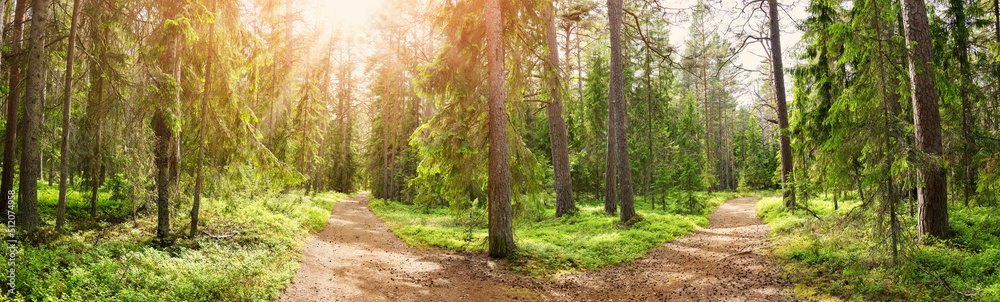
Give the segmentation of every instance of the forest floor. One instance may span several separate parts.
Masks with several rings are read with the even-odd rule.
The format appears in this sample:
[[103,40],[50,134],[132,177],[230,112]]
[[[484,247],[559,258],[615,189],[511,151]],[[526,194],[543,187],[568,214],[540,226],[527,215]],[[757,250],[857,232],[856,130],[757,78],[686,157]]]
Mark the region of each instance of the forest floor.
[[367,193],[337,202],[326,228],[305,246],[298,274],[281,297],[281,301],[319,301],[340,300],[389,301],[456,301],[473,299],[479,301],[537,300],[556,301],[663,300],[692,301],[768,301],[795,300],[787,282],[773,265],[768,254],[768,228],[755,213],[754,205],[756,198],[740,198],[731,200],[718,207],[711,215],[707,227],[653,249],[640,259],[593,271],[564,274],[541,278],[526,276],[506,268],[502,260],[494,260],[481,253],[443,251],[435,248],[420,249],[409,246],[369,209]]

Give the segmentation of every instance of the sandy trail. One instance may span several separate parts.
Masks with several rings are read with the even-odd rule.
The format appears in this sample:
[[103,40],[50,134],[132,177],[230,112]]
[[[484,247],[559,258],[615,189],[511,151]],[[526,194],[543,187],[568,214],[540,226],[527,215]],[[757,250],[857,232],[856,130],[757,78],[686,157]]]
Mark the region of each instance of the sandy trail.
[[[642,259],[594,271],[571,274],[545,279],[529,278],[506,269],[500,260],[493,260],[480,253],[451,253],[435,249],[423,250],[411,247],[392,233],[386,225],[369,210],[367,193],[357,197],[341,200],[336,205],[326,228],[307,244],[297,275],[281,297],[282,301],[499,301],[522,300],[566,301],[643,301],[647,300],[704,301],[758,301],[795,300],[786,296],[785,282],[773,269],[769,259],[761,250],[752,250],[766,245],[768,229],[754,214],[754,198],[734,199],[720,206],[710,217],[709,226],[652,250]],[[752,252],[733,255],[748,250]]]

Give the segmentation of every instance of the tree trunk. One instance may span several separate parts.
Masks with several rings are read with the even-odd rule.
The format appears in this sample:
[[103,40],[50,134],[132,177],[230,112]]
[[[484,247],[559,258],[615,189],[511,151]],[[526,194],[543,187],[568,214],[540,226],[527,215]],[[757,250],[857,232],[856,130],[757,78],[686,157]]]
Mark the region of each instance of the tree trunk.
[[[397,144],[397,137],[399,126],[398,124],[394,124],[392,130],[390,152],[390,171],[389,169],[390,177],[390,193],[391,199],[399,200],[396,185],[395,169],[396,167],[396,158],[398,149]],[[400,118],[399,108],[403,105],[403,98],[399,84],[405,81],[400,80],[396,83],[394,83],[394,97],[392,119],[394,122]],[[400,74],[399,69],[396,74]],[[405,45],[405,41],[401,44]],[[396,65],[397,69],[400,66]],[[397,55],[398,53],[398,47],[397,49]]]
[[942,147],[940,117],[937,92],[932,78],[933,56],[926,9],[923,0],[902,0],[902,6],[904,25],[904,31],[907,45],[913,45],[909,62],[915,131],[917,148],[926,155],[920,164],[919,176],[923,185],[918,188],[918,238],[928,235],[942,239],[948,238],[949,234],[945,171],[937,163],[937,158],[941,155]]
[[[995,51],[994,55],[1000,54],[1000,0],[993,0],[994,26],[994,47]],[[1000,86],[1000,62],[994,62],[993,72],[994,74],[994,86],[993,91],[994,111],[995,113],[997,109],[1000,109],[1000,89],[997,88]],[[995,116],[991,118],[992,125],[995,129],[997,125],[997,119]],[[989,110],[988,105],[985,109]]]
[[[55,186],[53,182],[56,177],[56,167],[57,163],[55,159],[51,159],[48,161],[44,161],[44,152],[43,155],[43,160],[42,158],[43,167],[47,168],[47,173],[43,173],[43,175],[48,175],[44,178],[48,181],[48,186],[51,187]],[[55,130],[60,128],[60,120],[52,119],[51,132],[53,136],[52,137],[51,141],[60,141],[61,139],[60,133]],[[43,95],[43,100],[47,99]],[[44,101],[43,104],[44,107]]]
[[[571,36],[573,25],[567,25],[565,29],[565,40],[564,59],[566,63],[566,70],[559,70],[559,74],[563,76],[564,82],[568,82],[570,77],[571,67],[571,63],[570,59],[571,55]],[[551,18],[547,17],[547,18],[551,23],[554,28],[555,24],[555,11],[554,4],[556,0],[553,0],[552,9],[553,10]],[[552,52],[558,53],[557,48],[553,48]],[[555,35],[555,29],[553,28],[552,31],[552,35]],[[556,68],[557,70],[560,68]]]
[[389,109],[394,101],[394,97],[387,99],[386,108],[385,106],[382,113],[384,126],[383,139],[383,165],[382,174],[383,172],[382,198],[386,199],[391,201],[390,189],[391,185],[390,181],[394,181],[390,175],[390,159],[389,155],[390,151],[390,146],[389,142],[390,138],[390,123],[395,127],[395,125],[392,121],[392,119],[389,115],[390,113]]
[[563,105],[558,87],[558,76],[560,72],[560,64],[558,56],[558,49],[555,30],[554,5],[550,4],[546,12],[546,17],[548,21],[546,34],[549,50],[548,58],[550,66],[549,90],[552,98],[547,108],[551,147],[552,162],[554,171],[554,183],[556,194],[556,218],[576,209],[572,189],[572,182],[568,154],[568,137],[566,123],[562,116]]
[[21,176],[19,184],[20,201],[18,206],[19,214],[17,221],[23,233],[32,234],[39,226],[37,191],[38,178],[41,171],[40,164],[40,128],[42,117],[42,106],[44,102],[44,89],[46,82],[44,78],[45,66],[45,31],[50,20],[49,12],[50,0],[34,0],[32,7],[32,21],[29,42],[26,91],[24,101],[24,126],[22,142],[21,171]]
[[169,213],[169,201],[170,197],[169,186],[169,173],[170,145],[172,137],[167,109],[157,108],[153,118],[152,125],[156,137],[155,148],[155,163],[157,170],[155,178],[157,193],[157,237],[163,238],[169,235],[170,224]]
[[[339,116],[338,120],[341,137],[338,142],[338,168],[337,172],[339,181],[338,190],[343,193],[349,193],[352,189],[353,172],[351,162],[353,158],[351,155],[351,142],[352,138],[351,133],[351,112],[350,108],[353,88],[351,72],[347,69],[343,74],[343,96],[340,101]],[[349,43],[347,46],[348,51],[347,62],[351,62],[351,47]]]
[[[2,1],[0,7],[0,13],[3,13],[0,16],[0,33],[4,33],[4,29],[5,29],[8,22],[8,18],[10,15],[10,7],[7,5],[8,1]],[[4,40],[2,35],[0,35],[0,49],[10,41]],[[1,57],[0,58],[0,70],[2,70],[5,65],[3,64],[9,60]],[[1,106],[0,106],[0,108],[6,108]]]
[[651,185],[653,177],[654,167],[654,158],[652,149],[653,135],[653,129],[652,122],[653,110],[651,94],[652,89],[651,84],[651,79],[650,75],[652,71],[650,65],[652,61],[651,60],[649,50],[648,47],[645,52],[645,62],[647,66],[647,70],[645,70],[647,111],[646,113],[647,123],[647,160],[645,170],[646,170],[645,191],[645,200],[650,203],[652,209],[655,210],[656,203],[651,200]]
[[[90,199],[91,205],[90,213],[92,217],[97,218],[97,212],[98,190],[101,184],[100,171],[102,167],[102,143],[103,137],[101,128],[104,114],[101,107],[103,102],[104,92],[104,78],[101,64],[107,62],[104,52],[103,45],[97,47],[98,59],[90,63],[90,90],[88,93],[87,122],[90,126],[88,130],[94,141],[92,156],[89,166],[91,193]],[[103,38],[94,31],[91,36],[92,39],[99,39]],[[97,30],[92,27],[91,30]]]
[[[179,33],[177,28],[169,28],[167,35],[164,39],[164,52],[159,59],[160,67],[163,71],[167,71],[174,78],[173,88],[161,80],[161,99],[154,114],[152,125],[156,137],[155,150],[155,159],[157,170],[156,180],[157,192],[157,237],[162,239],[170,234],[170,189],[175,178],[173,173],[176,156],[175,140],[180,139],[175,137],[177,133],[173,128],[171,120],[177,118],[178,112],[171,113],[169,108],[172,100],[175,104],[179,99],[180,80],[179,57]],[[173,3],[168,7],[164,7],[164,20],[175,20],[182,9],[179,5],[183,3]]]
[[839,205],[838,201],[839,193],[839,189],[835,189],[833,197],[833,201],[834,211],[839,210]]
[[623,71],[621,34],[623,7],[622,0],[608,0],[611,53],[609,96],[613,101],[617,117],[614,127],[615,131],[617,152],[616,153],[618,166],[616,171],[618,175],[618,199],[621,205],[620,218],[621,222],[625,223],[635,215],[632,181],[627,141],[627,122],[625,116],[624,81]]
[[103,165],[101,162],[101,155],[99,154],[101,147],[101,136],[99,132],[95,138],[95,145],[94,149],[95,153],[93,163],[92,172],[95,175],[92,175],[91,194],[90,198],[91,206],[90,213],[92,218],[96,218],[98,209],[97,205],[99,194],[99,187],[101,186],[102,180],[98,171],[103,169]]
[[80,9],[81,9],[80,0],[74,0],[73,9],[71,20],[70,33],[68,42],[66,72],[64,86],[64,97],[62,127],[62,134],[60,154],[60,172],[59,195],[57,210],[57,217],[56,230],[61,232],[65,223],[66,199],[68,164],[68,153],[69,129],[72,94],[73,66],[74,65],[76,36]]
[[[5,137],[4,142],[4,152],[2,168],[2,180],[0,180],[0,191],[5,196],[12,191],[14,182],[15,150],[18,121],[18,112],[21,73],[21,65],[23,61],[14,56],[8,63],[10,69],[9,74],[6,119]],[[18,53],[22,52],[23,26],[27,0],[17,0],[15,7],[15,15],[11,30],[11,42],[9,46],[11,53]],[[11,199],[5,199],[5,210],[11,206],[6,202]]]
[[951,3],[955,19],[953,25],[955,37],[954,55],[958,58],[960,78],[958,82],[962,103],[962,116],[961,120],[963,137],[961,165],[963,169],[963,189],[964,205],[968,208],[970,200],[976,191],[976,170],[972,162],[975,151],[974,141],[971,135],[974,124],[972,117],[972,102],[970,98],[972,81],[968,56],[969,38],[965,5],[965,0],[952,0]]
[[790,209],[794,209],[796,205],[792,186],[788,182],[793,170],[793,165],[791,152],[790,139],[785,133],[789,126],[785,92],[783,68],[780,41],[779,14],[778,9],[777,0],[768,0],[770,24],[770,34],[772,65],[771,63],[773,92],[775,96],[780,133],[781,178],[783,189],[783,198],[785,202],[785,206]]
[[[615,125],[617,125],[618,115],[616,103],[616,99],[609,95],[608,104],[607,144],[606,155],[604,200],[605,198],[605,212],[608,214],[615,214],[617,211],[618,196],[616,187],[618,179],[617,167],[618,137],[615,130]],[[611,85],[608,89],[614,90]]]
[[618,197],[616,193],[617,175],[617,167],[616,163],[617,155],[617,138],[614,126],[618,118],[615,104],[613,99],[609,98],[608,103],[607,145],[606,153],[605,178],[605,188],[604,193],[605,205],[604,209],[607,214],[615,214],[617,211],[617,203]]
[[[582,69],[582,54],[581,39],[580,28],[577,28],[576,37],[577,63],[576,67],[577,75],[577,87],[578,97],[577,101],[581,103],[583,102]],[[569,58],[567,55],[567,61]]]
[[[328,141],[326,138],[327,134],[327,128],[329,123],[326,118],[330,116],[330,89],[331,63],[333,52],[333,46],[332,41],[327,46],[327,50],[324,56],[324,61],[321,85],[323,110],[322,110],[319,135],[320,143],[318,154],[318,158],[322,159],[327,156],[326,152]],[[325,189],[322,183],[322,165],[311,177],[313,184],[317,191]],[[336,166],[339,160],[334,160],[332,165]],[[334,169],[334,173],[338,173],[339,169]],[[339,112],[338,117],[343,116]]]
[[488,181],[489,227],[488,233],[489,253],[491,257],[506,258],[516,247],[513,238],[511,203],[507,146],[507,121],[505,104],[506,100],[503,39],[503,24],[500,5],[500,0],[486,0],[485,9],[488,68],[489,112],[488,116],[489,122]]
[[[700,77],[703,82],[700,84],[701,90],[698,89],[699,85],[698,81],[695,81],[696,92],[700,92],[703,101],[704,107],[705,133],[705,141],[704,146],[706,163],[705,161],[706,174],[711,174],[712,167],[711,152],[711,139],[710,108],[707,91],[708,91],[707,84],[707,73],[704,66],[706,62],[702,61],[700,64],[701,69],[699,70],[701,73]],[[712,192],[714,189],[714,183],[709,183],[708,188],[708,192]],[[704,56],[700,56],[698,60],[705,60]]]
[[[199,115],[200,115],[198,140],[198,154],[196,172],[196,177],[192,207],[190,214],[191,219],[189,237],[196,237],[198,230],[198,217],[201,199],[201,194],[203,183],[204,147],[207,110],[211,95],[213,80],[212,76],[214,56],[215,39],[214,34],[215,26],[215,22],[210,24],[209,33],[207,61],[205,69],[205,81],[202,102]],[[217,1],[212,1],[212,13],[215,13]]]
[[[995,51],[994,55],[1000,54],[1000,0],[993,0],[994,26],[994,47]],[[994,112],[1000,109],[1000,62],[994,62],[993,73],[994,71],[994,86],[993,90]],[[996,130],[997,124],[997,117],[994,115],[991,119],[993,128]],[[990,107],[986,106],[987,110]]]

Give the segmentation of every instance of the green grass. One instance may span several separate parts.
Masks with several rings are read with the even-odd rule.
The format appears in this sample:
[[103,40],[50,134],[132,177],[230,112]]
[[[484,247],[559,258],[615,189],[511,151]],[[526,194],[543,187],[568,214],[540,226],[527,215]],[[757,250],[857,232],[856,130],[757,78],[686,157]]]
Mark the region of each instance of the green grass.
[[[70,225],[70,235],[58,235],[48,226],[43,228],[40,243],[23,244],[16,247],[18,254],[16,266],[17,294],[12,300],[21,301],[244,301],[274,300],[292,279],[298,266],[303,240],[307,234],[323,228],[336,201],[347,195],[325,192],[312,197],[293,194],[234,200],[203,199],[199,228],[213,235],[223,235],[238,231],[239,235],[225,239],[175,237],[172,245],[163,248],[153,239],[155,216],[144,214],[136,219],[117,224],[102,220],[95,221],[88,225]],[[69,222],[89,218],[89,203],[74,198],[81,193],[73,192],[68,194]],[[189,205],[181,205],[173,209],[171,226],[174,234],[187,233]],[[54,221],[52,197],[54,188],[44,187],[40,189],[40,205],[43,221]],[[131,204],[102,198],[98,206],[105,210],[106,216],[114,216],[115,206],[128,204],[124,213],[131,213]],[[8,271],[8,263],[3,261],[0,270]],[[5,242],[2,248],[6,251],[8,247]]]
[[[620,226],[618,215],[610,216],[603,213],[603,204],[592,201],[579,203],[577,213],[556,219],[543,219],[539,221],[523,221],[515,225],[515,241],[519,249],[506,264],[517,270],[539,275],[594,269],[640,258],[650,249],[707,225],[709,212],[725,201],[739,195],[732,193],[699,194],[695,195],[702,201],[693,214],[678,214],[673,212],[686,207],[681,203],[669,200],[665,211],[662,204],[657,204],[657,210],[650,210],[651,205],[637,196],[636,206],[637,212],[644,219],[628,227]],[[427,208],[373,199],[370,203],[372,210],[389,225],[394,232],[411,245],[419,247],[433,246],[453,251],[484,251],[487,232],[483,209],[455,212],[447,208]],[[554,209],[547,209],[542,217],[554,217]]]
[[824,220],[819,220],[804,211],[789,212],[785,210],[780,197],[762,198],[757,204],[758,212],[771,227],[773,240],[778,243],[774,254],[783,262],[788,275],[796,284],[797,292],[804,298],[815,298],[825,295],[832,295],[855,301],[961,301],[967,298],[947,288],[939,276],[954,290],[975,295],[974,301],[1000,301],[1000,214],[996,209],[953,206],[949,209],[951,230],[955,232],[952,239],[927,245],[916,245],[914,238],[916,223],[906,202],[900,206],[900,254],[897,265],[893,263],[887,223],[878,223],[879,217],[870,211],[854,210],[862,215],[848,220],[845,215],[861,202],[855,199],[840,202],[841,209],[835,211],[829,198],[814,199],[807,204]]
[[[66,203],[66,213],[67,229],[80,229],[90,227],[95,221],[90,214],[91,206],[90,202],[91,192],[88,188],[81,188],[69,185],[67,192]],[[133,205],[129,202],[121,200],[111,199],[112,194],[103,187],[98,193],[98,220],[123,220],[133,212]],[[39,182],[38,190],[39,214],[45,224],[54,225],[56,217],[56,209],[59,194],[58,186],[50,186]]]

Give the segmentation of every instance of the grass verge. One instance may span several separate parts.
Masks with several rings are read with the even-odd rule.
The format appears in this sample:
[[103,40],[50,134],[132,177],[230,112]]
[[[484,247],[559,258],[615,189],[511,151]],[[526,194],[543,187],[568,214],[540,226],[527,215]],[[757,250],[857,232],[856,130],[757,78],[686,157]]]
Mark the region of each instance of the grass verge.
[[[707,225],[710,212],[728,199],[756,194],[751,193],[731,193],[695,194],[700,204],[693,213],[685,214],[674,213],[680,208],[686,208],[682,202],[667,201],[666,206],[658,201],[657,210],[651,209],[651,205],[638,196],[636,202],[636,211],[643,219],[627,227],[620,226],[618,215],[611,216],[603,213],[603,204],[594,201],[578,203],[579,212],[556,219],[550,218],[537,221],[523,221],[515,225],[515,241],[519,249],[506,264],[516,270],[537,275],[544,275],[582,270],[590,270],[640,258],[650,249]],[[374,199],[369,203],[375,214],[385,221],[396,234],[412,246],[423,247],[433,246],[452,251],[484,251],[487,233],[484,210],[480,208],[458,212],[445,208],[427,208]],[[550,208],[545,210],[543,217],[553,217],[555,210]]]
[[[347,195],[334,193],[325,193],[312,196],[292,194],[250,199],[229,200],[203,199],[200,229],[212,235],[239,234],[225,239],[175,237],[173,244],[163,247],[153,240],[156,224],[155,215],[146,215],[121,223],[114,224],[103,220],[94,220],[87,224],[72,224],[68,235],[55,234],[51,227],[54,210],[42,210],[42,218],[49,226],[42,228],[40,240],[15,246],[4,243],[3,250],[16,249],[16,295],[6,298],[18,301],[245,301],[274,300],[293,278],[298,265],[303,241],[309,232],[317,232],[323,228],[336,201]],[[80,215],[88,215],[89,203],[76,200],[81,194],[71,192],[68,203],[69,221],[85,221]],[[174,233],[188,233],[187,206],[173,208],[172,229]],[[55,202],[50,196],[54,188],[44,186],[40,191],[40,209],[54,208]],[[102,199],[98,206],[105,210],[119,202]],[[11,268],[5,260],[0,267],[5,272]]]
[[[779,243],[775,250],[776,257],[782,262],[800,297],[816,301],[830,295],[853,301],[1000,301],[1000,216],[996,209],[974,207],[950,206],[950,222],[954,237],[946,241],[922,245],[915,244],[916,221],[913,216],[912,207],[907,201],[900,205],[899,255],[895,262],[892,257],[892,243],[886,217],[880,217],[871,210],[853,209],[862,203],[855,199],[842,200],[839,209],[834,210],[831,198],[820,198],[809,201],[808,205],[822,221],[803,211],[789,212],[785,210],[780,196],[758,200],[757,211],[771,227],[772,241]],[[855,215],[847,215],[853,210]]]

